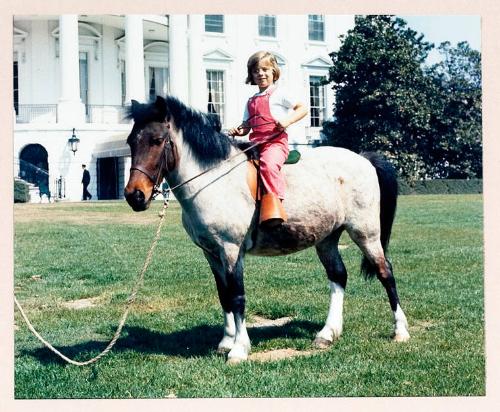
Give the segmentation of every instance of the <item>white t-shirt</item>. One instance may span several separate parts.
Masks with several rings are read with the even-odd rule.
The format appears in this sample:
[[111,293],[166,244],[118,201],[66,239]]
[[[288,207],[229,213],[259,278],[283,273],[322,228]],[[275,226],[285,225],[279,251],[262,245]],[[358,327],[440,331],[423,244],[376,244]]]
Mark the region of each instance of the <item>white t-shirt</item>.
[[[270,110],[271,114],[275,120],[280,120],[287,116],[290,110],[298,104],[298,102],[295,97],[283,91],[281,87],[277,87],[271,95],[269,99]],[[244,122],[248,120],[250,116],[248,110],[248,101],[245,106],[243,118]],[[256,93],[253,97],[263,95],[267,92],[265,91]]]

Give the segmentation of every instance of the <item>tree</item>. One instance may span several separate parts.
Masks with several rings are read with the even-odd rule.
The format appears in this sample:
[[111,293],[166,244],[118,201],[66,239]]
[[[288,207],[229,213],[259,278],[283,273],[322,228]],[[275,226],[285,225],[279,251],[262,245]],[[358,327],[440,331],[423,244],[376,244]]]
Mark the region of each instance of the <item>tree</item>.
[[329,81],[333,82],[333,88],[336,93],[335,116],[333,121],[325,125],[324,132],[331,144],[351,149],[358,152],[362,150],[381,151],[394,161],[403,176],[412,179],[424,175],[423,160],[419,155],[419,148],[423,143],[429,124],[429,112],[422,102],[426,97],[427,82],[422,65],[433,45],[422,40],[423,36],[408,28],[404,20],[390,16],[357,16],[354,28],[347,33],[339,50],[330,54],[334,64],[329,73]]
[[424,36],[407,27],[406,22],[393,16],[358,16],[355,21],[355,25],[342,40],[342,44],[339,50],[330,54],[334,64],[330,71],[328,81],[332,82],[336,97],[333,120],[323,125],[323,132],[329,144],[348,148],[358,152],[365,150],[382,152],[392,160],[402,176],[408,180],[431,177],[472,177],[481,175],[480,112],[480,55],[463,42],[455,49],[446,44],[439,47],[440,52],[446,54],[443,62],[428,68],[423,64],[434,45],[423,40]]
[[481,56],[479,52],[470,48],[468,42],[461,42],[454,49],[449,42],[443,42],[438,49],[443,57],[442,61],[427,69],[427,74],[432,81],[435,92],[430,95],[431,115],[431,131],[433,135],[429,140],[429,170],[432,176],[451,178],[461,178],[482,177],[482,137],[481,126],[482,122],[481,101]]

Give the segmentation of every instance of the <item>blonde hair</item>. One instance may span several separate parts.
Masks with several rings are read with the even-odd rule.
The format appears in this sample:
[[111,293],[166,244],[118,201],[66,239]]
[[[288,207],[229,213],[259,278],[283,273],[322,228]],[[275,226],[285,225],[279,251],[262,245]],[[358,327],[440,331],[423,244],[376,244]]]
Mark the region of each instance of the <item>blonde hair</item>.
[[274,82],[278,80],[280,76],[280,71],[275,57],[272,53],[264,51],[259,51],[250,56],[247,65],[247,78],[245,82],[247,84],[256,85],[253,79],[252,72],[255,67],[263,60],[271,65],[273,72],[273,80]]

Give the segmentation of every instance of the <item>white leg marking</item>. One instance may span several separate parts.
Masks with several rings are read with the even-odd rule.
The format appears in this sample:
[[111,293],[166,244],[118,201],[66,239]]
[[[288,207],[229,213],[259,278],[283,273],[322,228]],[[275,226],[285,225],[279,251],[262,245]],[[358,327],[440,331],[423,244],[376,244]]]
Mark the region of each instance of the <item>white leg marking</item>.
[[235,339],[236,329],[233,313],[231,312],[228,313],[224,312],[224,333],[223,337],[218,346],[218,352],[229,352],[233,348]]
[[333,342],[333,340],[339,338],[342,332],[343,324],[343,310],[344,288],[337,283],[333,282],[330,282],[330,305],[328,314],[324,328],[315,336],[318,338],[324,339],[329,342]]
[[236,327],[236,333],[233,347],[228,355],[228,362],[233,364],[238,363],[247,359],[251,349],[250,339],[249,339],[246,327],[246,323],[244,319],[240,316],[236,315],[234,318]]
[[398,304],[395,312],[394,313],[394,340],[397,342],[404,342],[409,340],[410,336],[408,330],[408,326],[406,317],[404,313],[399,304]]

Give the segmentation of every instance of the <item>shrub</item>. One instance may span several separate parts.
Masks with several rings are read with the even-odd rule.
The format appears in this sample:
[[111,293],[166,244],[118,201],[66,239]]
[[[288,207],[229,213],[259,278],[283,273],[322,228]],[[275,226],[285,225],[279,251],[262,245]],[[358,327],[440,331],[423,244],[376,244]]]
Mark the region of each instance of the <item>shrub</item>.
[[482,193],[483,190],[482,185],[482,179],[436,179],[432,180],[425,180],[408,182],[404,180],[399,180],[399,194],[465,194]]
[[14,202],[17,203],[24,203],[29,202],[30,198],[29,191],[29,187],[27,183],[25,181],[21,180],[14,179]]

